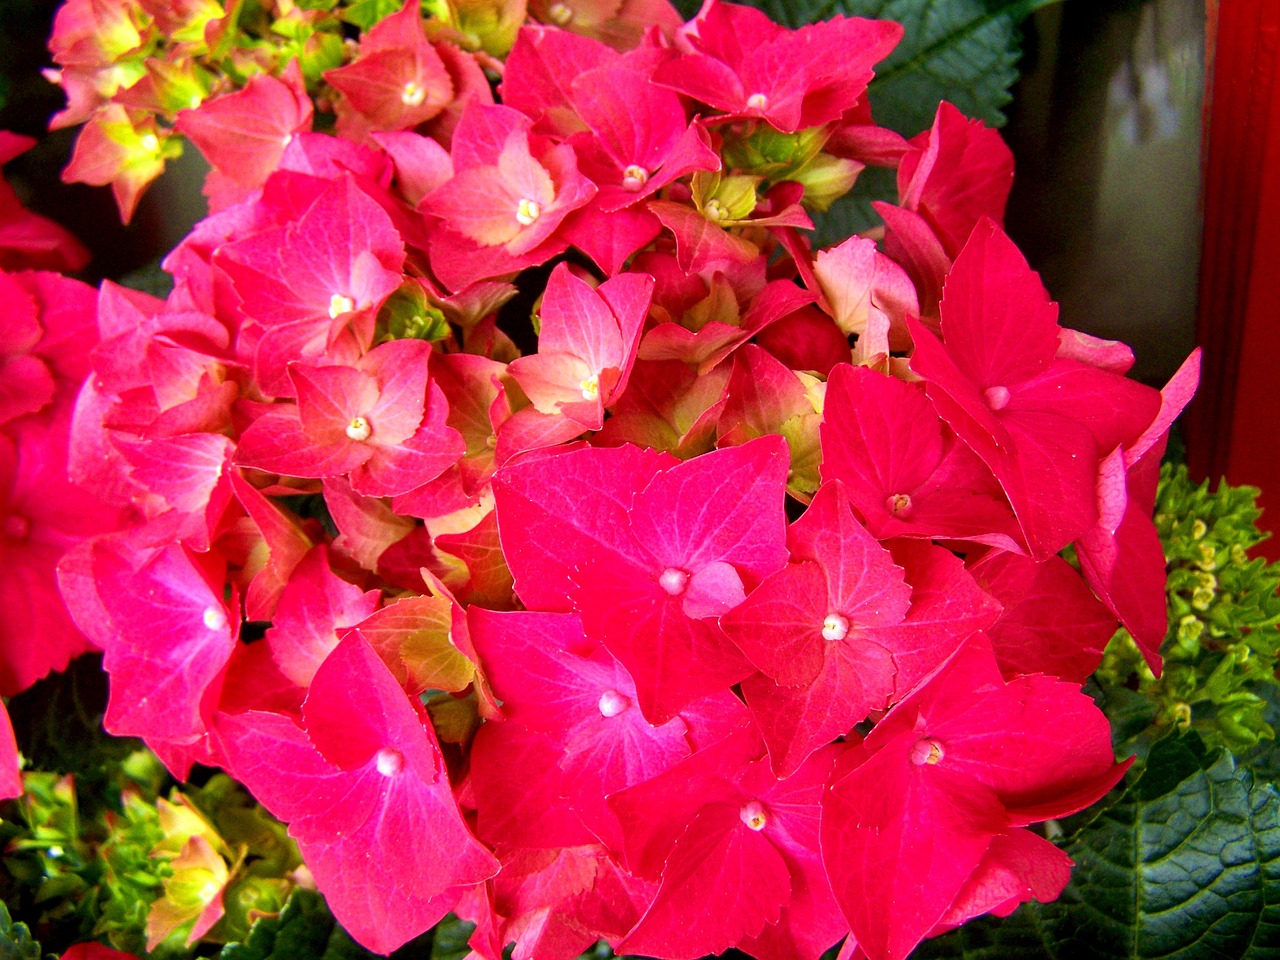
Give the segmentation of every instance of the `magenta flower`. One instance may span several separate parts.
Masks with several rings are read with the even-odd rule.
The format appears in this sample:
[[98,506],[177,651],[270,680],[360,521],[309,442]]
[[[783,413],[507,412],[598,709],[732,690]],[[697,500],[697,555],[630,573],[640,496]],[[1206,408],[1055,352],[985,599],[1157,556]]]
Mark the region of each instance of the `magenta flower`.
[[495,874],[499,863],[471,836],[459,812],[435,735],[420,706],[408,699],[381,660],[364,639],[353,636],[340,643],[317,670],[304,703],[300,723],[287,716],[257,712],[219,716],[216,728],[231,769],[275,815],[286,821],[331,910],[345,928],[371,948],[388,953],[437,922],[455,905],[463,889]]
[[[862,742],[849,745],[823,798],[822,854],[833,889],[857,943],[872,960],[904,959],[920,939],[974,914],[1039,895],[1053,899],[1067,880],[1064,853],[1024,828],[1028,824],[1069,814],[1097,800],[1121,778],[1129,764],[1114,763],[1107,720],[1078,686],[1039,675],[1003,682],[987,640],[977,637],[969,641],[909,698],[897,706]],[[1035,878],[1047,868],[1059,881],[1047,890]],[[1001,872],[1018,875],[1012,896]]]
[[236,457],[241,465],[289,476],[323,478],[349,474],[355,490],[375,497],[404,494],[438,475],[463,454],[462,438],[445,423],[445,399],[437,386],[429,386],[427,364],[432,348],[421,340],[402,340],[382,344],[350,366],[290,366],[289,375],[299,402],[269,408],[243,433]]

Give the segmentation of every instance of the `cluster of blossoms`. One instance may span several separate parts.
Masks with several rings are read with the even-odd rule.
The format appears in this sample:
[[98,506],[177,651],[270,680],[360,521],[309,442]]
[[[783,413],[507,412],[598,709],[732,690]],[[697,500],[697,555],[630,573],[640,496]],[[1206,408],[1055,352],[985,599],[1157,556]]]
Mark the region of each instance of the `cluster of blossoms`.
[[[87,348],[97,342],[96,294],[92,287],[61,275],[84,266],[89,253],[62,227],[24,208],[12,187],[0,178],[0,380],[0,648],[0,697],[15,695],[52,670],[60,670],[89,646],[58,598],[54,568],[66,550],[89,536],[114,530],[128,521],[128,514],[95,501],[71,484],[67,472],[69,433],[77,392],[91,368]],[[16,746],[7,711],[0,700],[0,798],[21,795]],[[31,139],[0,130],[0,164],[6,163],[35,145]]]
[[[361,944],[388,953],[452,911],[473,922],[476,957],[571,958],[602,938],[620,952],[689,960],[735,946],[763,960],[815,958],[847,935],[842,956],[889,960],[972,917],[1059,895],[1071,861],[1032,826],[1090,805],[1121,778],[1105,718],[1081,689],[1120,619],[1156,669],[1165,627],[1164,560],[1151,516],[1164,437],[1197,380],[1193,358],[1161,392],[1125,378],[1131,351],[1058,325],[1056,306],[1000,226],[1013,160],[997,134],[942,104],[933,127],[908,141],[873,124],[864,94],[874,66],[902,35],[896,24],[843,17],[789,32],[754,10],[711,0],[689,25],[640,3],[651,29],[617,29],[619,4],[550,4],[542,24],[513,29],[505,61],[452,44],[413,2],[369,26],[344,66],[327,71],[338,135],[310,132],[314,114],[301,70],[291,65],[177,115],[176,126],[210,159],[212,212],[164,262],[175,288],[164,301],[109,284],[77,316],[97,316],[90,373],[74,404],[69,475],[100,502],[106,530],[86,530],[58,564],[62,598],[87,641],[27,628],[0,637],[3,666],[47,645],[39,670],[57,667],[86,642],[101,650],[112,682],[106,729],[144,739],[180,778],[196,763],[225,768],[288,826],[332,911]],[[884,233],[811,252],[808,217],[847,191],[866,163],[897,168],[898,202],[877,204]],[[567,30],[577,7],[609,7],[600,39]],[[19,342],[15,364],[43,355]]]

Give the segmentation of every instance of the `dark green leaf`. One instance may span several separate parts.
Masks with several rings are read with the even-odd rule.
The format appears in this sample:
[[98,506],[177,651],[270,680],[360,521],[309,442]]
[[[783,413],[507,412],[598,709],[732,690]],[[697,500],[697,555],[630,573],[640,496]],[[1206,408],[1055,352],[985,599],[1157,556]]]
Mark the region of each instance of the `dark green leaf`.
[[[260,920],[253,925],[245,942],[225,946],[218,955],[218,960],[380,960],[380,955],[371,953],[353,940],[336,921],[319,893],[303,889],[295,889],[279,916]],[[431,948],[433,933],[428,931],[391,954],[393,960],[424,960],[427,956],[436,957]]]
[[[893,54],[879,66],[871,88],[871,102],[877,122],[910,136],[930,126],[938,103],[946,98],[965,113],[999,126],[1005,121],[1001,108],[1010,101],[1010,87],[1017,77],[1016,64],[1020,52],[1018,24],[1033,11],[1059,0],[753,0],[752,4],[778,22],[794,27],[839,14],[897,20],[905,26],[905,37]],[[681,11],[690,16],[699,6],[688,2]]]
[[334,933],[340,931],[320,894],[299,888],[292,895],[279,916],[260,920],[251,928],[248,938],[244,943],[227,945],[219,954],[219,960],[318,960],[331,957],[329,946]]
[[[1092,680],[1085,687],[1085,692],[1089,693],[1106,715],[1111,724],[1113,744],[1121,757],[1137,749],[1132,740],[1147,730],[1158,714],[1158,705],[1142,693],[1118,685],[1102,684]],[[1145,756],[1145,745],[1140,751],[1140,756]]]
[[468,940],[475,928],[475,924],[464,921],[449,913],[435,928],[430,954],[430,960],[463,960],[471,951]]
[[111,737],[104,732],[101,721],[107,700],[107,683],[100,656],[88,655],[74,659],[64,672],[51,674],[11,700],[9,708],[19,746],[31,769],[75,774],[83,810],[92,811],[97,807],[105,785],[123,759],[142,745],[138,740]]
[[171,293],[174,284],[173,277],[164,271],[159,260],[153,260],[122,276],[118,281],[122,286],[164,299]]
[[1275,944],[1280,943],[1280,798],[1274,785],[1257,781],[1225,751],[1207,754],[1198,736],[1167,737],[1152,746],[1144,773],[1118,801],[1100,811],[1065,847],[1076,863],[1072,881],[1059,900],[1049,904],[1028,904],[1006,921],[981,920],[921,946],[915,960],[958,957],[970,960],[1034,960],[1047,957],[1074,960],[1118,960],[1128,958],[1260,960],[1277,957]]
[[7,907],[0,901],[0,960],[40,960],[41,952],[40,946],[32,938],[26,924],[12,922]]
[[930,126],[938,103],[945,99],[955,104],[963,112],[998,127],[1006,121],[1001,108],[1011,100],[1010,88],[1017,77],[1016,63],[1020,54],[1019,23],[1032,12],[1058,0],[842,0],[822,6],[832,6],[830,12],[897,20],[907,30],[903,40],[891,56],[879,66],[869,94],[876,122],[910,136]]
[[879,226],[882,221],[871,205],[872,200],[883,200],[894,203],[897,199],[896,170],[868,166],[859,176],[852,190],[824,212],[811,214],[815,224],[814,250],[838,243],[857,233]]

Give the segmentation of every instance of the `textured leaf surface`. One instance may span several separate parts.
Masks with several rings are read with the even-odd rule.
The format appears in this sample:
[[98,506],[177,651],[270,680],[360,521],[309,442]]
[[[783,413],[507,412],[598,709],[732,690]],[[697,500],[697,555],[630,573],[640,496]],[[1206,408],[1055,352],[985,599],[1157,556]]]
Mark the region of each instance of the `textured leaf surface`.
[[25,924],[12,922],[7,907],[0,901],[0,960],[40,960],[41,954],[40,946],[31,937],[30,932]]
[[[312,890],[296,889],[279,916],[264,918],[255,923],[246,941],[225,946],[218,955],[218,960],[371,960],[378,956],[361,947],[336,923],[320,894]],[[432,933],[428,932],[407,944],[395,953],[394,957],[425,957],[432,942]]]
[[1277,956],[1275,944],[1280,943],[1280,797],[1274,784],[1257,779],[1225,752],[1206,755],[1198,736],[1162,739],[1152,747],[1145,773],[1114,803],[1078,832],[1065,849],[1076,863],[1071,884],[1054,904],[1030,904],[1006,921],[979,920],[947,936],[923,943],[915,957],[978,960],[1156,958],[1195,960],[1226,957],[1255,960]]

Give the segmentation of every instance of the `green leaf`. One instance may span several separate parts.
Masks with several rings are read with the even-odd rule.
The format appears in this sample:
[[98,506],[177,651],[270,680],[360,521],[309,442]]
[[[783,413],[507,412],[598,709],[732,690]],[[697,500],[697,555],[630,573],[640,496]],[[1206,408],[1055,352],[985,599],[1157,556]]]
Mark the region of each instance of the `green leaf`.
[[0,900],[0,960],[40,960],[41,948],[32,938],[29,930],[25,924],[12,922],[7,907]]
[[[896,20],[906,28],[904,39],[886,61],[880,64],[869,93],[876,121],[909,137],[930,126],[938,103],[946,98],[967,114],[999,127],[1006,121],[1001,108],[1011,100],[1010,88],[1017,77],[1016,65],[1020,52],[1019,23],[1035,10],[1060,0],[754,0],[750,3],[778,22],[794,28],[839,14]],[[682,5],[681,12],[691,16],[699,5],[692,3]]]
[[313,891],[298,889],[292,895],[282,911],[277,917],[261,919],[251,929],[245,943],[226,945],[218,955],[219,960],[317,960],[330,957],[329,946],[335,930],[341,932],[321,896]]
[[109,781],[123,759],[142,745],[138,740],[108,736],[102,728],[102,718],[107,700],[107,683],[99,655],[86,655],[74,659],[65,671],[47,676],[10,701],[9,709],[19,746],[31,769],[74,773],[84,809],[91,812],[99,807]]
[[1251,771],[1238,767],[1230,752],[1207,753],[1198,735],[1163,738],[1152,746],[1144,773],[1116,802],[1102,810],[1070,839],[1065,848],[1076,864],[1072,881],[1059,900],[1048,904],[1027,904],[1007,920],[983,919],[921,946],[913,960],[960,957],[966,960],[1033,960],[1046,957],[1094,960],[1129,958],[1262,960],[1276,957],[1275,944],[1280,942],[1280,795],[1273,784],[1256,781]]
[[164,299],[171,293],[174,285],[173,277],[164,270],[159,259],[151,261],[124,275],[118,281],[122,286]]
[[[334,919],[321,895],[317,892],[298,888],[293,892],[281,913],[275,917],[261,919],[254,924],[245,942],[226,945],[217,956],[219,960],[382,960],[381,955],[372,953],[356,943]],[[392,960],[420,960],[428,956],[435,957],[432,947],[433,931],[428,931],[421,936],[407,943],[391,955]]]
[[944,99],[956,105],[962,112],[998,127],[1006,121],[1002,109],[1011,99],[1010,88],[1018,76],[1016,64],[1020,54],[1019,23],[1035,10],[1058,0],[842,0],[811,5],[831,8],[828,12],[891,19],[903,24],[906,34],[896,50],[879,67],[869,93],[875,120],[909,137],[931,125],[937,104]]
[[468,940],[475,928],[475,924],[460,919],[449,913],[434,929],[434,935],[430,953],[430,960],[463,960],[471,951]]
[[342,10],[341,18],[359,28],[362,32],[366,32],[383,19],[400,9],[403,5],[396,0],[357,0]]

